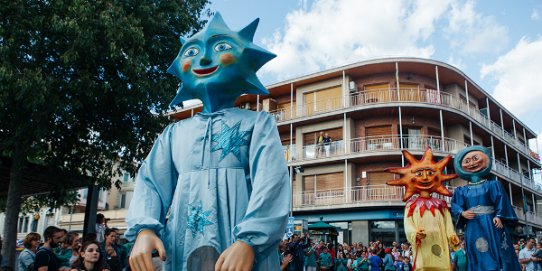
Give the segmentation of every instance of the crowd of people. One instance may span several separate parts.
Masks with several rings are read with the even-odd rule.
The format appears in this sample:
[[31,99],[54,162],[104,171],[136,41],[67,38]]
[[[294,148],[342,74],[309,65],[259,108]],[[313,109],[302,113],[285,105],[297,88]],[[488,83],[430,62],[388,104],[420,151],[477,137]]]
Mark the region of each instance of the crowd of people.
[[[412,271],[415,259],[410,244],[394,242],[386,244],[378,240],[367,244],[361,242],[345,243],[336,245],[322,241],[315,243],[308,233],[301,236],[294,234],[291,238],[282,241],[279,246],[279,252],[281,256],[281,270],[290,271],[314,271],[318,270],[341,271]],[[514,246],[523,271],[542,271],[542,242],[536,243],[535,238],[525,240],[521,238]],[[463,241],[460,248],[456,251],[452,251],[450,256],[452,261],[451,271],[466,271],[468,259],[465,250],[465,245]]]
[[76,232],[69,232],[65,230],[54,226],[50,226],[46,228],[42,236],[38,233],[28,233],[23,242],[24,249],[20,253],[17,262],[17,270],[21,271],[40,270],[56,271],[84,270],[89,271],[101,271],[105,270],[114,271],[120,271],[129,270],[128,262],[129,252],[131,248],[131,243],[128,243],[126,239],[119,240],[119,229],[106,227],[104,216],[99,214],[97,218],[97,226],[96,233],[92,233],[82,236]]

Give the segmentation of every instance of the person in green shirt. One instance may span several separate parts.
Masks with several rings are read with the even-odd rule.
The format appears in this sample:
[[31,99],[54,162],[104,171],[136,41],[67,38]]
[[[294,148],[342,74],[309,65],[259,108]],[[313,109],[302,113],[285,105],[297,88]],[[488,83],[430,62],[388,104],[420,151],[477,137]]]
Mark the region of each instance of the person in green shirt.
[[335,260],[335,271],[347,271],[347,264],[348,260],[345,256],[344,252],[342,251],[338,251],[337,253],[337,257]]
[[370,267],[370,263],[367,256],[367,252],[365,251],[364,250],[361,254],[361,256],[356,259],[353,264],[352,267],[354,271],[368,271]]
[[319,258],[319,260],[320,270],[324,271],[325,270],[331,270],[333,262],[332,263],[332,258],[328,248],[326,247],[324,247],[322,253],[320,253]]
[[305,268],[306,271],[316,271],[317,269],[317,262],[316,249],[316,245],[313,244],[312,240],[309,240],[309,247],[304,250],[305,258],[304,262]]
[[457,271],[466,271],[467,269],[467,258],[465,250],[465,245],[462,241],[460,249],[456,251],[452,262],[454,269],[452,270]]

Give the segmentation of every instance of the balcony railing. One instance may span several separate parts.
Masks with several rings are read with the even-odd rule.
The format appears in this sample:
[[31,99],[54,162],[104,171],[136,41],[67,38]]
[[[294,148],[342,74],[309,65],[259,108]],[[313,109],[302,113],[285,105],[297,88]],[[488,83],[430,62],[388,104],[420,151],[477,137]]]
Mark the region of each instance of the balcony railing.
[[520,186],[522,185],[533,190],[540,191],[542,192],[542,187],[534,182],[534,180],[529,178],[529,177],[524,175],[516,170],[509,167],[503,163],[497,160],[494,160],[493,167],[493,171],[494,171],[510,179],[515,183]]
[[520,222],[534,223],[535,224],[542,225],[542,217],[539,215],[531,211],[527,211],[525,214],[521,207],[513,206],[513,208]]
[[[401,137],[397,135],[391,135],[387,136],[369,137],[351,139],[347,143],[343,140],[335,141],[328,145],[320,145],[313,144],[304,146],[300,149],[301,153],[295,154],[295,147],[288,148],[286,145],[284,148],[285,152],[290,152],[285,156],[291,158],[287,161],[295,160],[300,161],[330,157],[334,157],[346,154],[365,153],[379,151],[397,151],[403,149],[414,151],[423,151],[428,147],[436,151],[440,151],[453,154],[467,146],[467,144],[453,139],[428,136],[407,136]],[[346,144],[349,144],[348,149]]]
[[383,89],[378,91],[352,94],[345,97],[339,97],[311,103],[299,104],[291,112],[290,108],[277,110],[270,112],[274,116],[278,122],[304,117],[312,116],[351,107],[359,107],[377,104],[395,102],[412,102],[434,104],[451,108],[456,109],[469,115],[480,124],[493,132],[505,141],[518,147],[521,151],[530,156],[531,152],[527,146],[499,125],[495,123],[473,106],[469,106],[463,101],[449,94],[431,89],[406,88],[408,89]]
[[[365,206],[402,205],[402,200],[404,193],[404,187],[391,186],[384,184],[379,184],[377,185],[356,186],[348,189],[340,189],[317,191],[304,191],[293,194],[293,204],[294,208],[315,207],[339,205],[360,207]],[[450,197],[441,196],[434,193],[433,197],[441,198],[450,203],[451,199]],[[449,186],[446,187],[453,193],[454,188]]]
[[307,206],[325,206],[334,205],[357,204],[375,204],[378,202],[394,202],[398,204],[401,202],[404,192],[404,188],[402,187],[389,186],[384,184],[385,185],[376,185],[358,186],[347,189],[342,189],[319,191],[304,191],[300,193],[294,193],[293,198],[293,206],[296,208]]

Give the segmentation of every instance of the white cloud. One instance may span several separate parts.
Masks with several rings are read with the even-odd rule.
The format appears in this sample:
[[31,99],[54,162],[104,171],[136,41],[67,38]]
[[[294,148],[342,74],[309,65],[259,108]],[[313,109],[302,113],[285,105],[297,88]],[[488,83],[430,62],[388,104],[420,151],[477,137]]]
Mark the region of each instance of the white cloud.
[[469,0],[463,3],[459,1],[454,1],[451,6],[451,10],[449,14],[448,26],[444,29],[446,38],[449,40],[451,47],[462,52],[464,54],[470,54],[474,53],[478,54],[490,52],[491,53],[497,53],[503,50],[509,42],[508,34],[508,30],[505,26],[501,25],[491,16],[486,16],[475,11],[475,1]]
[[530,18],[534,21],[539,21],[541,18],[541,16],[538,9],[534,8],[531,14],[531,17]]
[[[494,96],[497,100],[513,113],[528,118],[538,119],[538,123],[542,112],[540,108],[540,101],[542,101],[542,89],[541,85],[542,65],[542,37],[532,42],[523,37],[513,49],[501,56],[492,64],[482,66],[481,73],[482,78],[488,77],[496,81]],[[538,114],[538,117],[533,116]]]
[[449,7],[452,0],[443,1],[423,0],[389,1],[370,0],[365,1],[353,0],[316,0],[308,7],[302,7],[287,14],[284,30],[274,32],[273,37],[263,40],[265,47],[279,56],[264,66],[263,71],[266,75],[271,72],[277,79],[283,79],[343,65],[366,59],[379,57],[402,56],[430,58],[435,53],[435,48],[427,41],[435,31],[435,23]]

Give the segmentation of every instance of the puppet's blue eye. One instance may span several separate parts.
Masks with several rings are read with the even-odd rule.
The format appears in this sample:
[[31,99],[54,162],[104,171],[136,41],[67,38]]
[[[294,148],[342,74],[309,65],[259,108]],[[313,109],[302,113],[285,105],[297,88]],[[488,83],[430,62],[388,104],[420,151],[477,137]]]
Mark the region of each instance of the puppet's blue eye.
[[225,42],[221,42],[216,45],[215,45],[214,49],[216,52],[220,52],[228,50],[232,48],[232,47],[229,43]]
[[185,51],[184,56],[188,57],[192,57],[197,55],[199,52],[199,50],[198,49],[194,47],[191,47],[189,48]]

